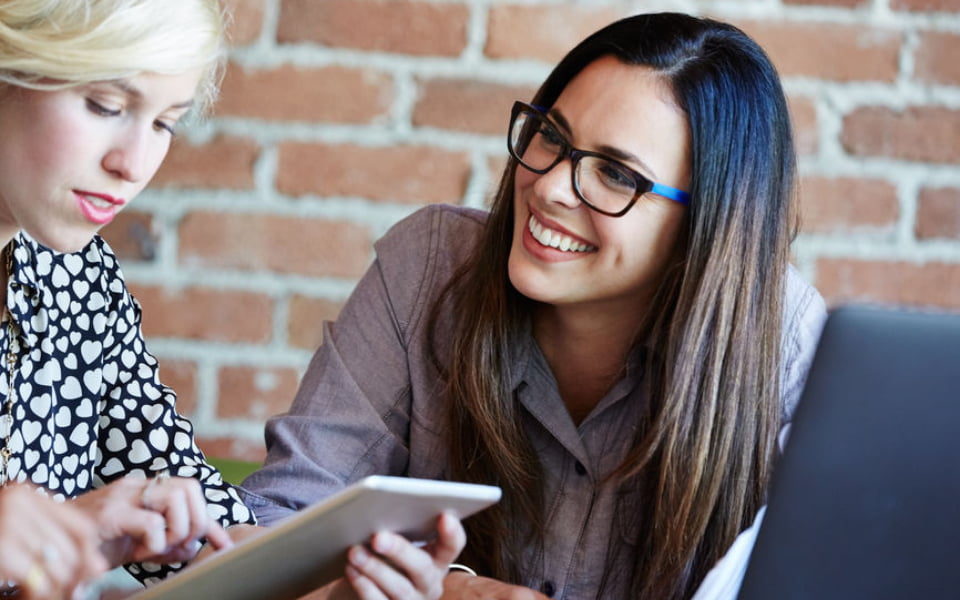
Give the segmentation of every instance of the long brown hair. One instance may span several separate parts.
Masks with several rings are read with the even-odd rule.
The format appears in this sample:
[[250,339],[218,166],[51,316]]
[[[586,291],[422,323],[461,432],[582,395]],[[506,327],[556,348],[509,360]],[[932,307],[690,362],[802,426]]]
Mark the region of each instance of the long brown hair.
[[[634,597],[659,600],[688,597],[763,504],[782,418],[779,388],[784,287],[790,242],[795,229],[793,206],[795,159],[787,106],[776,71],[763,51],[739,29],[716,21],[672,13],[631,16],[603,28],[576,46],[554,69],[532,101],[548,109],[577,72],[600,57],[613,55],[625,64],[650,66],[661,74],[690,123],[692,154],[692,195],[677,262],[661,286],[642,334],[645,364],[644,383],[652,399],[627,460],[611,476],[621,487],[642,490],[640,506],[619,506],[619,518],[630,524],[637,546],[630,586]],[[496,484],[504,489],[504,501],[466,522],[469,538],[466,558],[496,578],[519,583],[522,548],[542,541],[545,530],[542,468],[523,431],[511,382],[508,350],[525,330],[532,304],[510,285],[507,270],[513,224],[513,182],[516,163],[509,161],[476,252],[450,285],[440,302],[451,303],[457,317],[451,335],[445,335],[443,356],[434,354],[445,375],[450,412],[450,478]]]

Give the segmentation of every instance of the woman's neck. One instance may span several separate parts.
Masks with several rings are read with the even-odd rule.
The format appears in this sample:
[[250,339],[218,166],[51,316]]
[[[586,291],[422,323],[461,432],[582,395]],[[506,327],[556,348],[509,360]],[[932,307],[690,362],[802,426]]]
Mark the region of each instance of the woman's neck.
[[561,308],[541,304],[534,312],[533,333],[557,381],[560,394],[575,423],[579,424],[593,409],[621,376],[629,353],[635,342],[640,325],[639,311],[634,315],[608,313],[595,309]]
[[19,231],[19,228],[15,227],[11,227],[5,223],[0,225],[0,248],[6,247],[9,242],[14,238]]

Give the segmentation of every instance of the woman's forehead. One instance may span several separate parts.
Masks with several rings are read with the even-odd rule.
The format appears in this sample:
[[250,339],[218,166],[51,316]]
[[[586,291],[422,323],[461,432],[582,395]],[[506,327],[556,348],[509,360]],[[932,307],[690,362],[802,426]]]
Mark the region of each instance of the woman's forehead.
[[669,179],[666,174],[680,170],[689,163],[689,127],[686,114],[677,106],[667,79],[650,67],[625,64],[613,57],[604,57],[588,65],[570,81],[551,108],[551,113],[568,126],[572,144],[585,149],[598,150],[604,147],[616,148],[623,153],[639,157],[653,172],[647,174]]

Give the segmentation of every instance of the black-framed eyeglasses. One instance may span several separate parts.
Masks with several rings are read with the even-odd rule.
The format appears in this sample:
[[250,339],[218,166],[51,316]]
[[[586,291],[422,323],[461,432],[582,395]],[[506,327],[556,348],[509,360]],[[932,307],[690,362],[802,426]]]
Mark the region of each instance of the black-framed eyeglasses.
[[509,153],[524,167],[534,173],[545,174],[560,162],[569,157],[571,161],[572,187],[580,201],[593,210],[614,217],[625,215],[643,194],[652,192],[682,204],[688,204],[690,197],[687,192],[652,181],[615,159],[599,153],[574,148],[542,110],[532,105],[518,101],[513,104],[508,140]]

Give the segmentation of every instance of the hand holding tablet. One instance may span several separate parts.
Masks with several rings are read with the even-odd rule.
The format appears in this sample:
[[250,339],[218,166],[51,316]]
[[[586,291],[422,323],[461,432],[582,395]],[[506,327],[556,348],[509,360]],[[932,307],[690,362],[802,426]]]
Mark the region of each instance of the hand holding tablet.
[[349,547],[367,542],[374,533],[381,531],[395,532],[412,541],[428,541],[434,536],[438,516],[447,510],[460,520],[500,500],[501,490],[496,487],[461,483],[386,476],[370,476],[289,518],[258,536],[246,540],[134,596],[137,600],[167,600],[187,598],[217,598],[223,600],[240,600],[297,598],[342,576],[346,566],[346,552]]

